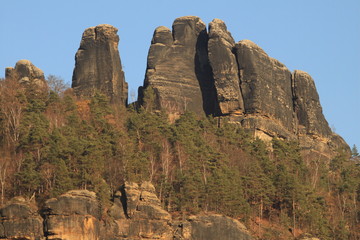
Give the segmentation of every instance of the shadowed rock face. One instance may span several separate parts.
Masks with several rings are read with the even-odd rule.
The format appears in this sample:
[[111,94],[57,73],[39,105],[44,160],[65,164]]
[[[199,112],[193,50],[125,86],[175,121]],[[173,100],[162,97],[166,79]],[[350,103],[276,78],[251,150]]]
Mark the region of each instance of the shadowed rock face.
[[40,88],[44,88],[47,87],[47,83],[46,83],[43,71],[35,66],[28,60],[20,60],[16,63],[15,68],[11,67],[6,68],[5,73],[5,77],[8,78],[13,78],[17,79],[20,83],[25,84],[34,84]]
[[207,50],[207,36],[205,24],[197,17],[178,17],[173,24],[173,33],[167,27],[159,27],[155,30],[149,52],[146,74],[144,85],[145,89],[149,87],[153,88],[156,96],[156,101],[158,108],[164,109],[170,112],[182,113],[187,110],[193,111],[200,114],[214,110],[214,101],[207,101],[207,99],[213,97],[213,88],[211,82],[211,78],[210,67],[208,63]]
[[112,102],[124,105],[127,103],[128,88],[124,78],[118,47],[119,37],[117,34],[118,29],[108,24],[98,25],[99,26],[89,28],[84,31],[80,45],[75,57],[75,67],[72,82],[72,86],[75,92],[79,96],[92,96],[96,91],[100,91],[109,97]]
[[209,25],[209,39],[208,46],[209,58],[212,69],[217,100],[220,110],[220,115],[235,114],[242,114],[244,107],[242,96],[240,89],[240,82],[237,62],[235,56],[232,51],[235,45],[234,41],[224,22],[218,19],[214,19]]

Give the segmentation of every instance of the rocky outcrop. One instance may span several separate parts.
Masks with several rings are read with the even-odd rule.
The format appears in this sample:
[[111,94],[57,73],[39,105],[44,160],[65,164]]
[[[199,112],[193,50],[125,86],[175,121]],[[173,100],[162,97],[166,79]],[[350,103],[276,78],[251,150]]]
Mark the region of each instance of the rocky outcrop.
[[233,51],[236,42],[233,39],[224,22],[218,19],[214,19],[209,25],[209,34],[208,51],[210,64],[212,68],[213,75],[216,92],[217,102],[221,113],[215,113],[221,115],[236,114],[238,115],[243,113],[244,107],[243,98],[240,89],[240,82],[237,61]]
[[117,236],[122,237],[119,239],[172,239],[173,233],[171,226],[172,217],[169,213],[161,208],[159,199],[156,195],[154,186],[148,182],[143,182],[140,186],[135,183],[127,182],[115,196],[114,205],[115,205],[121,202],[122,206],[117,209],[124,211],[124,217],[122,216],[114,220],[110,226],[105,232],[111,232],[113,236]]
[[[154,187],[150,182],[144,182],[140,185],[128,181],[114,196],[113,204],[106,213],[100,213],[100,203],[97,199],[95,193],[85,190],[72,190],[56,198],[47,200],[44,207],[40,211],[22,198],[17,198],[4,207],[0,209],[0,238],[11,239],[41,240],[45,239],[62,240],[122,240],[129,239],[134,240],[139,239],[191,239],[195,240],[202,239],[215,240],[219,239],[250,240],[250,236],[244,225],[234,219],[216,214],[191,216],[186,220],[174,220],[170,214],[162,208]],[[42,218],[38,213],[41,212]]]
[[[207,44],[208,38],[205,24],[197,17],[188,16],[175,19],[173,26],[173,31],[165,27],[159,27],[155,30],[149,51],[147,67],[144,85],[144,89],[152,88],[156,96],[156,103],[157,107],[172,113],[182,113],[187,110],[195,112],[199,114],[210,113],[214,107],[214,101],[206,101],[214,97],[213,89],[211,86],[212,77],[209,64],[208,65]],[[145,95],[140,92],[140,103],[144,101],[141,98]]]
[[173,32],[164,27],[156,28],[148,56],[148,63],[144,85],[141,89],[139,102],[143,104],[144,92],[149,88],[154,89],[155,101],[158,109],[166,110],[169,114],[180,113],[189,110],[197,113],[218,116],[240,124],[255,136],[268,142],[275,138],[299,141],[305,154],[312,152],[321,155],[327,159],[331,159],[335,155],[335,151],[339,148],[349,151],[349,147],[342,138],[331,131],[322,111],[319,99],[314,82],[308,74],[298,70],[292,74],[286,66],[277,60],[267,55],[264,50],[250,40],[243,40],[236,43],[222,20],[214,19],[209,25],[209,34],[203,23],[198,17],[183,17],[175,20],[173,27]]
[[7,78],[11,78],[15,79],[20,82],[19,83],[27,85],[32,84],[33,84],[39,88],[45,88],[47,87],[47,83],[46,83],[43,71],[35,66],[28,60],[19,60],[16,64],[14,68],[13,67],[9,67],[5,69],[5,77]]
[[100,206],[95,193],[85,190],[74,190],[64,194],[57,198],[49,199],[45,204],[44,214],[45,216],[45,227],[44,231],[47,239],[82,240],[94,240],[99,239],[100,233]]
[[127,105],[128,88],[122,68],[118,47],[119,37],[117,34],[118,29],[110,25],[103,24],[95,27],[90,27],[84,31],[80,45],[75,57],[75,67],[72,82],[72,86],[75,92],[79,96],[92,96],[96,91],[100,91],[109,97],[112,102],[119,104]]
[[225,216],[220,215],[216,214],[212,214],[208,215],[204,215],[192,216],[188,219],[190,223],[190,228],[187,232],[191,232],[191,239],[220,239],[243,240],[248,240],[252,239],[249,234],[246,228],[243,224],[238,221]]
[[39,214],[36,206],[32,203],[28,201],[21,197],[16,197],[10,201],[7,205],[0,209],[0,239],[14,239],[37,240],[44,239],[43,232],[43,220]]

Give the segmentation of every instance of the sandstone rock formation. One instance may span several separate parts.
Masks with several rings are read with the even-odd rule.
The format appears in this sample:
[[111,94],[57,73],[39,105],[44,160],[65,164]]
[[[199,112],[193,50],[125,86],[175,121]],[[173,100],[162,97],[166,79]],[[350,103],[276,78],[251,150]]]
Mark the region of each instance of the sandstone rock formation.
[[209,214],[211,215],[206,215],[190,216],[189,220],[191,227],[191,239],[220,239],[243,240],[248,240],[252,239],[249,234],[246,228],[243,224],[236,220],[221,215],[215,214]]
[[119,36],[117,34],[118,29],[110,25],[103,24],[95,27],[90,27],[84,31],[80,45],[75,57],[75,67],[72,82],[72,86],[76,94],[80,96],[92,96],[95,91],[99,91],[107,95],[112,102],[119,104],[126,105],[127,103],[128,88],[125,80],[118,49]]
[[293,84],[294,100],[295,112],[297,115],[299,126],[299,132],[303,134],[313,135],[317,135],[321,136],[326,137],[332,134],[332,132],[322,112],[322,108],[320,104],[318,93],[317,93],[314,81],[311,76],[307,73],[299,70],[295,70],[293,74]]
[[44,210],[45,216],[45,227],[44,232],[48,239],[85,240],[92,240],[99,239],[100,231],[100,206],[95,193],[85,190],[73,190],[56,198],[46,201]]
[[48,239],[59,240],[124,240],[129,239],[134,240],[139,239],[191,239],[195,240],[202,239],[214,240],[223,239],[246,240],[252,239],[243,224],[234,219],[216,214],[191,216],[186,220],[174,220],[170,214],[162,208],[154,187],[150,182],[144,182],[140,185],[128,181],[114,196],[113,205],[104,216],[100,211],[100,203],[97,199],[95,193],[85,190],[72,190],[56,198],[47,200],[44,207],[40,211],[22,198],[17,198],[4,207],[0,209],[0,238],[11,239],[38,240]]
[[155,101],[159,109],[165,109],[169,114],[176,113],[181,113],[187,110],[194,111],[200,115],[204,114],[227,118],[231,121],[240,124],[255,136],[270,142],[274,137],[291,140],[298,140],[303,149],[305,154],[315,153],[329,159],[335,155],[335,151],[339,148],[349,151],[349,147],[342,138],[331,131],[322,111],[319,99],[314,82],[308,74],[298,70],[292,74],[286,66],[277,60],[267,55],[264,50],[249,40],[243,40],[236,43],[222,20],[214,19],[209,25],[209,33],[207,33],[204,23],[197,17],[183,17],[175,20],[172,32],[163,26],[156,29],[153,38],[148,57],[148,63],[144,85],[141,89],[139,102],[142,103],[144,93],[149,87],[154,90],[156,97]]
[[28,85],[29,84],[34,84],[39,88],[43,88],[47,87],[47,83],[46,83],[43,71],[35,66],[28,60],[19,60],[16,64],[14,68],[13,67],[9,67],[5,69],[5,77],[8,78],[13,78],[19,81],[20,83]]
[[10,201],[7,205],[0,209],[0,239],[19,239],[38,240],[43,239],[43,220],[39,214],[37,207],[28,201],[21,197],[16,197]]
[[[152,88],[155,93],[157,106],[170,112],[182,113],[187,110],[193,111],[199,114],[213,110],[213,101],[206,101],[206,99],[213,97],[213,89],[209,83],[212,81],[208,62],[207,51],[207,36],[205,24],[197,17],[188,17],[178,18],[174,21],[172,33],[167,27],[158,27],[154,33],[149,52],[144,88]],[[144,95],[140,93],[140,97]]]
[[209,39],[208,46],[209,58],[212,69],[217,97],[217,101],[219,105],[221,115],[234,114],[242,114],[244,110],[243,98],[240,89],[240,82],[237,61],[233,51],[235,44],[230,32],[227,31],[227,28],[224,22],[218,19],[214,19],[209,25]]
[[[291,72],[280,62],[270,57],[258,46],[249,40],[244,40],[236,43],[236,54],[239,68],[241,83],[241,88],[244,99],[245,113],[252,116],[247,118],[246,121],[254,121],[256,127],[274,137],[279,135],[287,139],[291,134],[296,132],[294,121],[291,81]],[[273,124],[278,125],[277,129],[281,128],[281,132],[272,132]],[[273,121],[265,121],[270,118]]]

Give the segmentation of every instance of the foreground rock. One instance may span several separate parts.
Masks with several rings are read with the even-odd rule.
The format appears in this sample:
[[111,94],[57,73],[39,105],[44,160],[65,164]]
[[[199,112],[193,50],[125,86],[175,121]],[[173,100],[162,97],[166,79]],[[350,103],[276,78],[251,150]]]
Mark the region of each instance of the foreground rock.
[[96,91],[100,91],[109,97],[112,102],[123,105],[127,105],[128,88],[125,80],[118,49],[119,36],[117,34],[118,29],[110,25],[105,24],[94,27],[90,27],[84,31],[80,45],[75,57],[75,67],[73,75],[72,83],[75,93],[79,96],[92,96]]
[[7,205],[0,209],[0,239],[17,239],[36,240],[45,239],[43,235],[43,220],[39,214],[37,207],[30,202],[21,197],[13,198]]
[[23,199],[12,201],[0,210],[1,217],[0,222],[0,238],[11,239],[40,240],[44,239],[63,240],[122,240],[129,239],[134,240],[139,239],[191,239],[195,240],[202,239],[212,240],[225,239],[251,240],[250,236],[243,224],[234,219],[216,214],[192,216],[185,220],[173,220],[171,215],[161,207],[161,203],[156,195],[154,186],[149,182],[144,182],[140,185],[127,182],[114,196],[113,204],[106,214],[100,212],[100,204],[95,193],[85,190],[72,190],[56,198],[47,200],[44,208],[40,211],[44,219],[40,217],[37,209]]
[[99,239],[100,233],[100,210],[99,203],[94,192],[92,192],[85,190],[73,190],[56,198],[46,201],[44,210],[45,218],[44,226],[45,226],[44,232],[48,239],[81,240],[92,240]]
[[16,79],[19,83],[26,85],[32,84],[36,86],[38,88],[45,88],[47,87],[47,83],[46,83],[43,71],[32,64],[29,60],[26,60],[22,59],[24,60],[19,60],[16,64],[14,68],[13,67],[9,67],[5,69],[5,77],[8,78]]
[[220,239],[243,240],[248,240],[252,239],[249,234],[246,228],[243,224],[238,221],[225,216],[220,215],[216,214],[211,214],[209,215],[205,215],[191,216],[189,219],[190,225],[191,239]]

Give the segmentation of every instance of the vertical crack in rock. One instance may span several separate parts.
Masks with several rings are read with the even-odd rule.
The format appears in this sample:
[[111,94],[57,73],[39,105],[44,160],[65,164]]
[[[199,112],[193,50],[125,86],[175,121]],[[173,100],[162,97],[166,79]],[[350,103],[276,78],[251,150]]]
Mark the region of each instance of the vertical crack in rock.
[[[149,51],[147,69],[144,84],[145,89],[149,87],[153,89],[157,100],[157,107],[165,110],[170,113],[176,113],[180,114],[188,110],[203,115],[204,111],[210,114],[214,108],[214,104],[212,91],[214,90],[211,86],[212,78],[211,69],[208,63],[207,50],[207,36],[205,24],[198,17],[190,16],[177,18],[174,22],[172,33],[167,27],[158,27],[154,33],[151,46]],[[144,94],[139,94],[141,103],[142,102],[141,96]]]

